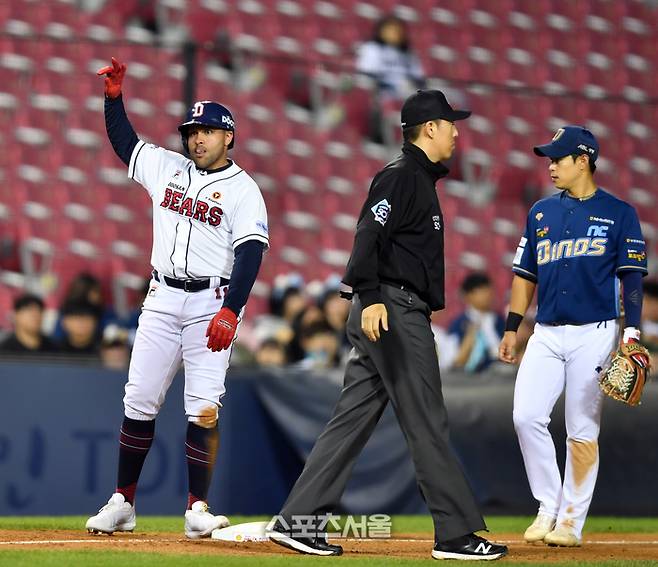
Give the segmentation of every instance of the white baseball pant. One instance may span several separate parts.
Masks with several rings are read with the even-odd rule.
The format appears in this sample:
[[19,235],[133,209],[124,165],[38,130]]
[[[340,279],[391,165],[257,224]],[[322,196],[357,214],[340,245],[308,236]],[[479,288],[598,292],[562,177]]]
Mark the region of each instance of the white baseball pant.
[[126,417],[137,420],[150,420],[156,418],[168,390],[182,362],[185,371],[184,408],[189,421],[206,424],[217,419],[220,400],[225,392],[225,379],[232,347],[226,350],[213,352],[207,348],[206,330],[209,322],[221,307],[228,286],[220,287],[220,278],[212,278],[211,288],[192,293],[152,280],[142,308],[130,363],[128,381],[125,387],[124,405]]
[[[603,397],[598,385],[597,367],[601,367],[619,342],[619,324],[617,319],[584,325],[565,325],[555,326],[536,324],[517,374],[514,398],[513,418],[532,494],[539,503],[539,512],[557,518],[558,525],[567,525],[580,538],[594,490],[599,466],[598,439]],[[548,427],[553,406],[565,390],[565,418],[567,435],[566,464],[563,482],[557,465],[555,446]]]

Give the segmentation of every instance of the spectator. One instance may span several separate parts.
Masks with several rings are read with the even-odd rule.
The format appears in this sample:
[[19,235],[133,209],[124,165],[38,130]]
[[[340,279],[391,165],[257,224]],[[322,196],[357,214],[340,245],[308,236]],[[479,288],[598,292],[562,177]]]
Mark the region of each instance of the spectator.
[[344,299],[339,295],[339,291],[335,289],[328,289],[320,299],[319,304],[328,325],[332,328],[336,335],[338,342],[340,352],[349,352],[351,346],[347,338],[346,328],[346,324],[351,305],[350,301]]
[[[109,326],[115,325],[127,332],[127,343],[130,349],[134,341],[137,329],[139,317],[141,315],[143,302],[150,288],[150,278],[145,278],[140,292],[128,293],[128,302],[127,313],[123,316],[115,315],[113,310],[106,310],[101,318],[101,323],[103,335],[105,334],[105,330]],[[110,319],[113,315],[114,319]]]
[[255,321],[251,336],[255,343],[251,350],[257,351],[256,347],[269,338],[274,338],[287,349],[294,338],[293,324],[299,315],[309,304],[309,300],[303,288],[304,282],[300,275],[296,272],[276,277],[269,300],[270,313],[258,316]]
[[379,92],[382,97],[402,100],[411,94],[415,89],[425,87],[425,75],[421,64],[418,58],[411,49],[407,30],[405,22],[393,15],[388,15],[381,19],[376,25],[373,39],[364,43],[358,50],[356,65],[358,71],[371,77],[376,81]]
[[339,343],[335,332],[331,326],[323,319],[319,319],[311,322],[303,327],[300,332],[300,344],[304,353],[303,357],[299,363],[299,367],[310,370],[328,370],[337,367],[339,363]]
[[503,335],[505,323],[503,316],[493,310],[493,291],[490,279],[485,273],[476,272],[468,275],[461,284],[461,290],[466,307],[465,311],[452,322],[448,330],[449,334],[457,338],[459,347],[453,362],[453,368],[461,368],[468,372],[479,372],[487,368],[493,362],[498,360],[498,346]]
[[99,280],[92,274],[86,272],[82,272],[75,277],[70,283],[60,309],[60,318],[57,322],[53,334],[54,339],[61,341],[65,339],[65,334],[62,324],[62,311],[64,305],[74,303],[86,303],[93,309],[98,320],[97,333],[99,342],[102,337],[102,332],[104,328],[108,323],[116,318],[112,309],[105,306],[102,288]]
[[401,102],[415,90],[425,86],[425,76],[421,63],[410,47],[409,36],[405,22],[393,15],[388,15],[380,20],[376,25],[373,39],[362,44],[358,50],[356,62],[356,71],[374,78],[377,89],[377,102],[371,110],[370,123],[372,141],[380,142],[385,141],[382,129],[383,115],[389,107],[395,111],[396,120]]
[[98,356],[99,352],[98,325],[99,325],[98,314],[96,307],[85,301],[72,301],[65,304],[61,311],[61,318],[64,337],[61,343],[61,352],[68,355]]
[[100,347],[100,356],[103,367],[118,370],[125,370],[128,368],[130,359],[130,343],[129,338],[130,334],[128,330],[115,324],[110,324],[105,329],[103,333],[103,338]]
[[454,360],[459,349],[459,341],[457,337],[448,333],[443,322],[445,311],[434,311],[431,315],[431,329],[434,336],[437,353],[439,360],[439,366],[442,371],[447,371],[452,368]]
[[291,328],[292,330],[292,338],[287,345],[287,354],[288,362],[293,363],[300,361],[305,357],[305,351],[301,341],[305,333],[305,329],[315,322],[321,322],[327,324],[323,314],[319,307],[315,305],[309,305],[298,313],[292,322]]
[[44,307],[43,301],[35,295],[25,294],[15,299],[13,306],[13,312],[14,332],[0,344],[0,352],[15,354],[40,354],[57,352],[57,345],[42,333],[42,327]]
[[291,325],[297,315],[305,309],[308,304],[308,300],[305,294],[301,288],[294,286],[289,286],[282,291],[277,299],[273,301],[274,306],[272,310],[272,314],[282,317],[287,323]]
[[271,337],[264,340],[256,351],[255,358],[257,364],[262,367],[284,367],[287,363],[285,346],[275,338]]

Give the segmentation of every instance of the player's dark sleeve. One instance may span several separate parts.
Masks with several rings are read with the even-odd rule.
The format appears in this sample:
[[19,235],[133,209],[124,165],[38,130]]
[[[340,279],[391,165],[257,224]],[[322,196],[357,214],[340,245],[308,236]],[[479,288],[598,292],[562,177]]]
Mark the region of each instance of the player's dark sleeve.
[[234,252],[234,261],[228,290],[223,303],[223,307],[229,307],[237,316],[246,303],[257,276],[261,263],[265,245],[261,241],[253,240],[248,240],[237,247]]
[[[383,302],[380,290],[380,284],[378,272],[380,253],[393,230],[395,225],[401,214],[402,203],[400,197],[404,192],[403,187],[405,179],[399,172],[387,172],[374,180],[370,192],[361,212],[357,225],[353,249],[346,269],[346,273],[343,281],[353,289],[358,294],[364,308],[374,304]],[[387,219],[382,226],[372,208],[386,200],[390,205]]]
[[106,128],[108,137],[117,156],[128,166],[133,151],[138,142],[138,138],[126,114],[121,95],[113,99],[105,96],[105,102],[104,109]]
[[623,286],[623,301],[625,316],[625,326],[640,327],[643,296],[642,283],[642,273],[634,270],[620,272],[619,276]]

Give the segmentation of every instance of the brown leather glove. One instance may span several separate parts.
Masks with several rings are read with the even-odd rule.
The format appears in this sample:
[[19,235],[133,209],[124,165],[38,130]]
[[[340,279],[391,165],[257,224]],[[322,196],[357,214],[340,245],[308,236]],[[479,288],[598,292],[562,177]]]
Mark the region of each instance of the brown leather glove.
[[601,371],[599,375],[600,388],[605,394],[614,399],[634,406],[640,403],[641,398],[647,375],[651,369],[649,354],[648,350],[638,342],[633,340],[625,343],[621,343],[618,350],[612,353],[609,362]]

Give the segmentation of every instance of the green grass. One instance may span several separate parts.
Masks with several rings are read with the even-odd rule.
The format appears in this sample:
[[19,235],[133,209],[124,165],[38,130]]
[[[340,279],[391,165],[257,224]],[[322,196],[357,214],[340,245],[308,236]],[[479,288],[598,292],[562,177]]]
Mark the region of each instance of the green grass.
[[[187,561],[184,555],[169,555],[157,553],[138,553],[107,551],[100,552],[88,551],[32,551],[28,553],[13,550],[5,552],[0,551],[0,566],[23,567],[59,567],[63,566],[112,567],[123,565],[134,567],[143,567],[155,565],[159,567],[179,567]],[[338,558],[324,558],[290,555],[246,557],[194,555],[189,557],[190,563],[197,567],[259,567],[263,565],[268,567],[309,566],[345,564],[351,567],[374,567],[384,565],[405,566],[440,565],[437,563],[430,563],[431,559],[399,559],[378,557],[374,558],[365,558],[345,556]],[[584,562],[576,561],[568,563],[569,567],[641,567],[658,566],[658,561],[622,561]],[[541,563],[521,563],[513,562],[514,567],[555,567],[561,564],[553,562]],[[507,562],[503,560],[493,565],[503,565]]]
[[[354,554],[348,554],[340,558],[320,558],[285,554],[230,556],[206,555],[198,554],[198,547],[188,556],[175,554],[101,550],[37,549],[0,546],[0,567],[9,566],[15,567],[32,566],[46,567],[65,566],[113,567],[117,565],[171,567],[178,567],[188,562],[196,567],[212,566],[231,567],[296,567],[317,566],[323,563],[335,565],[336,561],[355,567],[439,565],[430,561],[428,548],[428,559],[410,559],[387,557],[365,557]],[[0,530],[78,530],[83,537],[86,517],[80,516],[45,517],[18,517],[0,517]],[[585,534],[608,533],[658,533],[658,518],[634,518],[590,517],[587,522]],[[183,517],[138,516],[138,532],[144,534],[162,532],[183,532]],[[423,534],[430,538],[432,531],[432,521],[428,515],[420,516],[393,516],[393,534]],[[520,535],[533,518],[525,517],[491,516],[486,519],[494,540],[497,533],[516,533]],[[656,561],[629,560],[569,562],[569,567],[641,567],[658,566],[658,548]],[[515,566],[540,567],[554,567],[561,564],[556,562],[537,563],[509,561]],[[233,524],[251,521],[268,520],[267,516],[253,517],[231,516]],[[495,565],[509,564],[504,560]]]
[[[60,516],[56,517],[36,516],[11,516],[9,517],[0,517],[0,529],[11,530],[26,530],[35,529],[46,530],[50,529],[71,530],[79,530],[83,531],[88,516]],[[182,531],[184,520],[183,516],[159,516],[137,515],[138,532],[171,532]],[[232,524],[270,519],[265,516],[230,516]]]
[[[616,517],[593,516],[588,518],[585,528],[585,533],[658,533],[658,518]],[[0,529],[13,530],[47,529],[78,530],[84,531],[84,527],[87,517],[79,516],[44,517],[0,517]],[[419,515],[417,516],[393,516],[393,533],[418,534],[431,534],[434,529],[430,515]],[[138,532],[176,532],[182,530],[183,516],[144,516],[138,516]],[[528,516],[491,516],[486,519],[489,530],[493,533],[522,533],[535,517]],[[268,516],[231,516],[231,522],[236,525],[243,522],[269,520]]]

